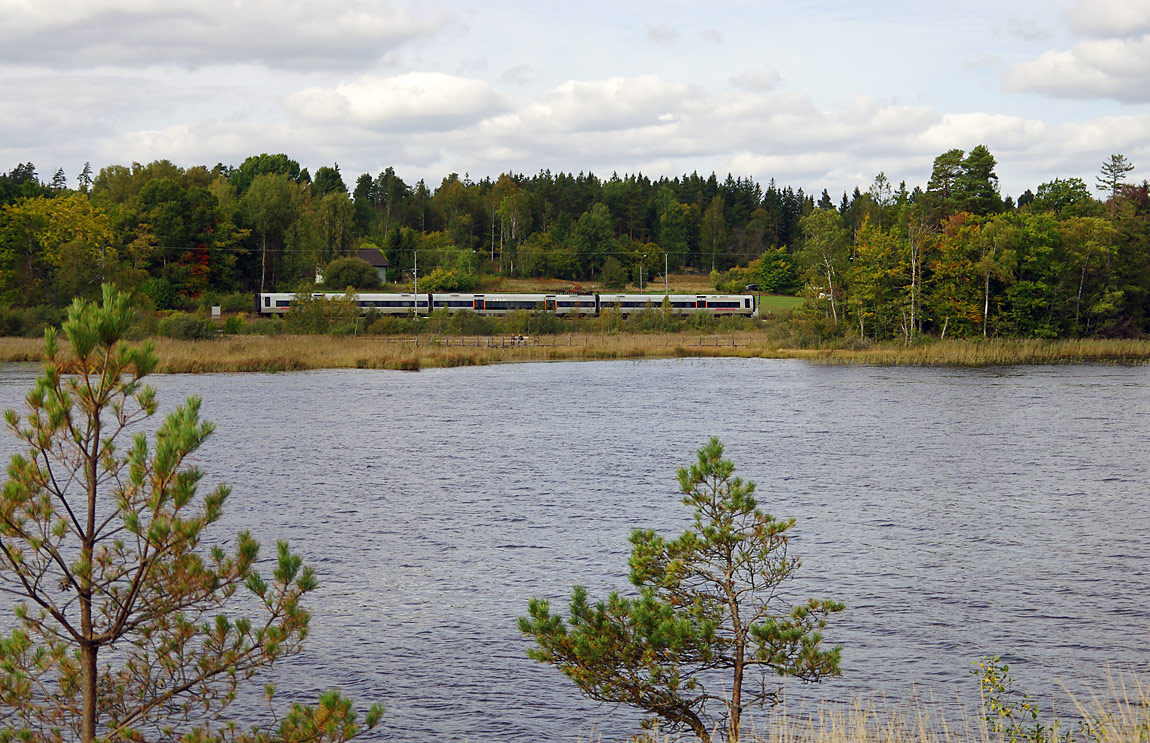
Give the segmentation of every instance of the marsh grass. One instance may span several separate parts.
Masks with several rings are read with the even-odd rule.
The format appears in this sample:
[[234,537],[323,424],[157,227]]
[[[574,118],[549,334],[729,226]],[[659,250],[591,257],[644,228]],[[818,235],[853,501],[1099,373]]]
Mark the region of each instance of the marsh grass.
[[1092,362],[1121,363],[1144,363],[1150,360],[1150,341],[1125,339],[1075,339],[1063,340],[994,339],[982,341],[959,340],[931,341],[912,346],[892,345],[855,350],[840,349],[794,350],[792,356],[826,364],[851,364],[976,367],[1004,365],[1057,364]]
[[[855,350],[786,348],[786,339],[767,331],[738,331],[723,333],[572,333],[512,338],[508,336],[419,336],[235,335],[197,341],[152,338],[160,358],[160,372],[187,373],[256,371],[271,372],[327,368],[364,368],[410,370],[522,362],[711,357],[786,358],[825,364],[948,366],[977,366],[1097,362],[1110,363],[1144,363],[1150,360],[1150,340],[1086,340],[1040,341],[1033,340],[935,341],[909,347],[894,345]],[[44,341],[32,338],[0,338],[0,361],[40,361]]]
[[[1039,733],[1034,726],[997,731],[984,716],[984,708],[955,700],[948,704],[918,698],[894,702],[880,698],[839,703],[826,702],[810,713],[795,712],[781,705],[760,717],[749,717],[741,739],[755,743],[1147,743],[1150,739],[1150,689],[1134,675],[1109,679],[1105,689],[1083,700],[1073,699],[1077,712],[1073,720],[1042,721]],[[657,732],[640,740],[646,743],[676,743],[696,740],[689,736],[667,736]]]

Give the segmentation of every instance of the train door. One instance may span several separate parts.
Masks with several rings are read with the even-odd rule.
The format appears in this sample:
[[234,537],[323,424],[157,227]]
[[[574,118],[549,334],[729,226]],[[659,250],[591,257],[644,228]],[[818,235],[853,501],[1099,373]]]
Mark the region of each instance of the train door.
[[478,312],[485,310],[485,301],[484,297],[480,295],[475,297],[473,304],[473,309]]

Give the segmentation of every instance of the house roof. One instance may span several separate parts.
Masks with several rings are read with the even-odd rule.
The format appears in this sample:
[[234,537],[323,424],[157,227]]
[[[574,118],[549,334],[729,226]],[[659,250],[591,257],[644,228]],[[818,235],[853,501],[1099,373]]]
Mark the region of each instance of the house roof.
[[362,248],[356,251],[356,257],[364,260],[372,266],[376,268],[384,267],[388,267],[389,263],[380,250],[372,248]]

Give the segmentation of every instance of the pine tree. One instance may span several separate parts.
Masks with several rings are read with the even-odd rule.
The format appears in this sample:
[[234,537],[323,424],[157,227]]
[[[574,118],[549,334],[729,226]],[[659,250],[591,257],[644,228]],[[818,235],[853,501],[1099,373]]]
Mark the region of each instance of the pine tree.
[[[158,410],[154,390],[141,382],[158,363],[150,344],[135,348],[121,342],[133,319],[127,296],[105,284],[101,307],[76,299],[63,326],[71,353],[60,353],[54,328],[45,333],[46,359],[22,417],[12,410],[5,414],[6,425],[27,444],[28,454],[13,456],[0,496],[0,590],[17,597],[15,630],[0,639],[0,738],[33,741],[135,741],[139,740],[236,741],[306,740],[344,741],[360,732],[359,722],[348,701],[335,692],[322,696],[318,707],[294,706],[277,730],[250,731],[218,721],[245,680],[300,650],[311,619],[300,600],[317,585],[313,572],[281,541],[273,577],[266,579],[255,570],[259,546],[248,532],[239,533],[234,554],[200,545],[207,527],[218,519],[230,490],[222,484],[203,496],[196,492],[203,473],[187,462],[214,429],[199,418],[200,399],[191,397],[160,425],[150,445],[147,435],[130,431]],[[245,588],[262,614],[254,619],[228,613],[228,600]],[[377,705],[366,715],[365,724],[373,727],[383,712]]]
[[1096,177],[1097,184],[1096,189],[1112,198],[1117,196],[1121,187],[1125,184],[1124,180],[1127,173],[1131,172],[1135,166],[1127,161],[1123,154],[1112,154],[1107,162],[1102,165],[1099,176]]
[[693,527],[671,542],[648,530],[636,530],[631,537],[630,578],[641,594],[632,599],[613,592],[605,602],[590,604],[585,588],[575,586],[568,620],[551,611],[547,600],[531,599],[528,616],[519,620],[520,630],[537,644],[528,654],[537,661],[555,665],[593,700],[634,706],[651,714],[647,728],[661,720],[672,732],[687,729],[708,743],[715,725],[708,717],[708,707],[721,711],[728,743],[739,741],[742,714],[747,708],[778,704],[780,689],[770,679],[787,676],[811,682],[839,673],[840,648],[821,649],[822,633],[828,615],[843,610],[842,603],[813,599],[792,607],[779,596],[779,588],[792,578],[801,561],[788,553],[788,534],[794,519],[778,519],[757,509],[754,483],[734,477],[734,465],[723,457],[723,447],[716,437],[698,452],[697,463],[677,472],[684,503],[695,511]]

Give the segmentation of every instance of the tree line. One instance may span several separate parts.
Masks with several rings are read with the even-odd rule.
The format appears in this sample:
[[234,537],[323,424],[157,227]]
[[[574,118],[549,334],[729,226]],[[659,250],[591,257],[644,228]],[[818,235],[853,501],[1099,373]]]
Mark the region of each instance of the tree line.
[[672,270],[711,273],[718,289],[741,290],[752,284],[767,292],[808,296],[808,311],[832,334],[855,334],[870,339],[987,335],[1054,336],[1143,334],[1150,329],[1150,254],[1147,249],[1147,186],[1125,182],[1133,166],[1117,154],[1102,165],[1094,191],[1081,178],[1054,179],[1014,198],[1000,195],[994,155],[983,145],[939,154],[925,186],[894,185],[880,172],[868,188],[834,198],[746,178],[688,175],[673,178],[540,172],[532,176],[508,173],[478,181],[450,173],[433,189],[422,180],[409,185],[390,167],[374,175],[363,173],[349,186],[337,164],[316,169],[314,176],[285,154],[251,155],[237,167],[222,164],[182,168],[166,160],[94,169],[86,162],[72,189],[62,169],[45,183],[27,162],[0,177],[0,307],[63,306],[76,296],[94,297],[105,280],[148,296],[160,310],[207,293],[293,290],[332,262],[365,247],[383,252],[393,279],[405,280],[418,268],[421,289],[468,290],[480,275],[557,278],[614,287]]

